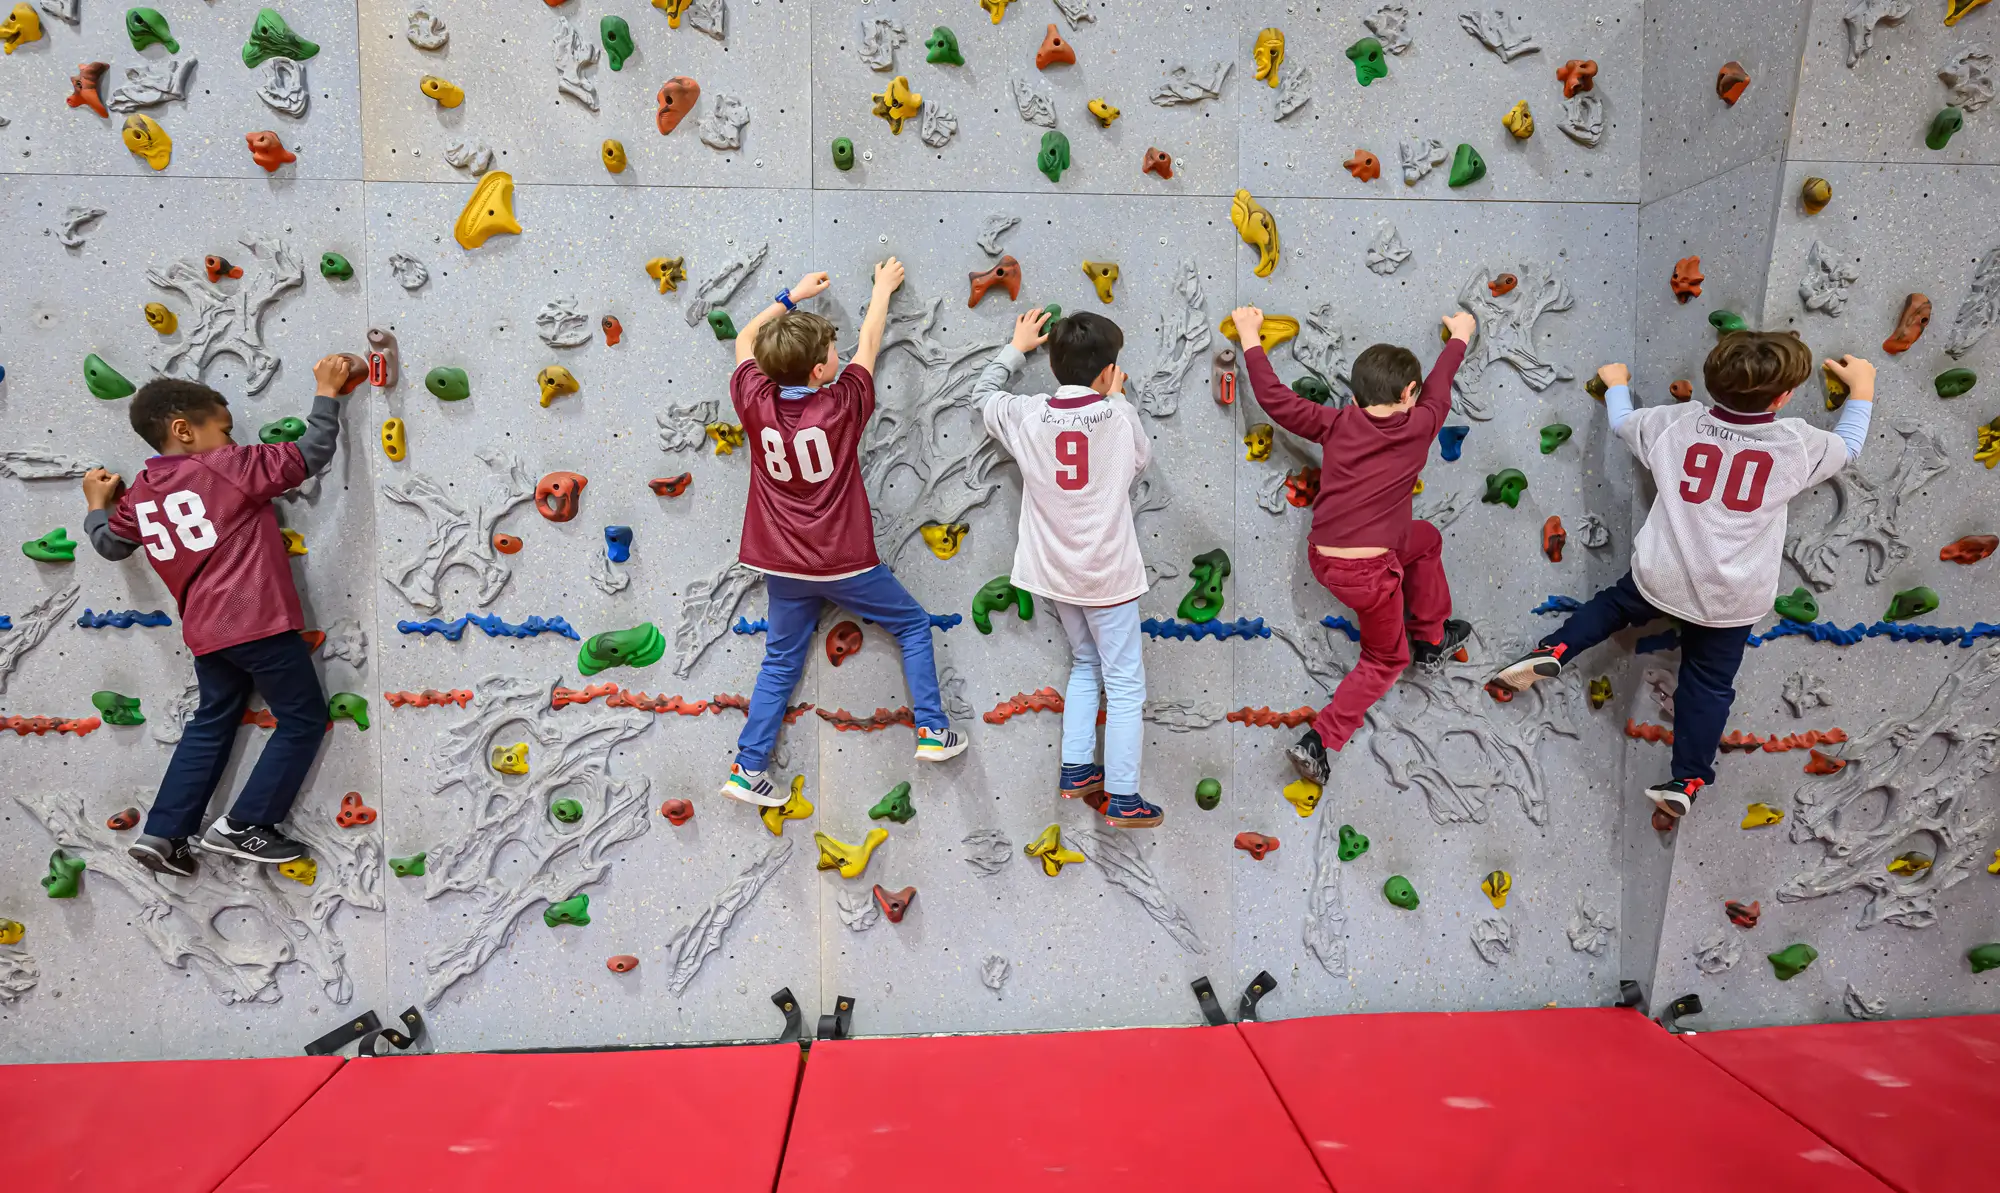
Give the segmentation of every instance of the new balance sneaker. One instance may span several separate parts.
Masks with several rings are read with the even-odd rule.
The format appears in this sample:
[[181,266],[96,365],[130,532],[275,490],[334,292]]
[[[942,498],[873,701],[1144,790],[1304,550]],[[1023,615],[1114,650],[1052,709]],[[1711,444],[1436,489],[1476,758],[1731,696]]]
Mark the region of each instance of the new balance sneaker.
[[1524,691],[1540,680],[1558,678],[1564,669],[1567,647],[1560,644],[1553,646],[1538,646],[1501,670],[1490,682],[1515,691]]
[[147,869],[159,874],[182,877],[192,876],[198,871],[198,860],[191,847],[187,837],[164,838],[150,835],[142,835],[127,850],[129,856]]
[[1104,771],[1101,765],[1094,763],[1062,764],[1059,785],[1059,794],[1064,798],[1078,798],[1103,793]]
[[1322,787],[1327,786],[1331,776],[1331,763],[1322,740],[1316,730],[1308,728],[1304,735],[1286,752],[1301,777]]
[[969,740],[953,730],[918,727],[915,759],[932,762],[942,762],[957,756],[969,747]]
[[1688,814],[1698,794],[1706,785],[1700,778],[1674,779],[1647,789],[1646,794],[1662,812],[1677,819]]
[[1463,620],[1447,619],[1443,624],[1442,638],[1437,642],[1426,642],[1412,637],[1410,641],[1413,663],[1425,673],[1433,676],[1443,674],[1447,662],[1469,638],[1473,627]]
[[732,764],[730,774],[718,791],[722,796],[761,807],[779,807],[786,803],[788,797],[777,792],[764,770],[747,770],[739,764]]
[[1145,801],[1137,794],[1109,796],[1102,812],[1105,823],[1110,826],[1123,829],[1156,827],[1164,820],[1164,813],[1162,809]]
[[216,819],[202,836],[193,842],[195,847],[213,853],[264,864],[278,864],[306,857],[309,851],[304,844],[288,837],[273,827],[256,825],[239,826],[225,815]]

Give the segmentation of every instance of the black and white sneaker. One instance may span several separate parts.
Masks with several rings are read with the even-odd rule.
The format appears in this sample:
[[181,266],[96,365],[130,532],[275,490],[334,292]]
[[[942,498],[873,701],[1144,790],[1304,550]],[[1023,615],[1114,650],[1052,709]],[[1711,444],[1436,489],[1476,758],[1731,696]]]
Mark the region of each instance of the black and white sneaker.
[[1647,789],[1645,793],[1661,811],[1678,820],[1689,812],[1700,790],[1707,786],[1703,780],[1696,778],[1686,779],[1674,779]]
[[189,837],[164,838],[150,835],[141,835],[127,850],[130,857],[149,870],[160,874],[181,877],[193,876],[198,871],[198,860],[190,846]]
[[1489,684],[1497,684],[1514,691],[1524,691],[1540,680],[1559,678],[1564,668],[1564,657],[1567,651],[1567,646],[1559,644],[1554,646],[1538,646],[1497,673]]
[[309,851],[304,844],[288,837],[271,827],[252,825],[237,827],[226,817],[218,817],[194,844],[198,848],[213,853],[264,864],[278,864],[306,857]]
[[1331,763],[1322,740],[1316,730],[1308,728],[1304,735],[1292,746],[1288,748],[1287,755],[1301,777],[1323,788],[1329,783],[1331,775]]
[[1413,663],[1426,674],[1435,676],[1443,674],[1447,663],[1472,635],[1472,625],[1462,620],[1448,619],[1444,622],[1441,640],[1435,643],[1427,642],[1412,637],[1410,641]]

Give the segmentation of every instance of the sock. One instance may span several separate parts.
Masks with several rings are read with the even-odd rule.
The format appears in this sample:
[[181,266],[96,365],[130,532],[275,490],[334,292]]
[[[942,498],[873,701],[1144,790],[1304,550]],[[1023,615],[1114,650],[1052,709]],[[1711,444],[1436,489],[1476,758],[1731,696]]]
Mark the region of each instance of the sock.
[[1112,811],[1119,814],[1129,814],[1139,812],[1141,805],[1141,800],[1137,793],[1126,795],[1107,794],[1108,798],[1108,808]]
[[763,776],[764,770],[760,768],[753,768],[738,761],[735,765],[747,777],[754,779]]

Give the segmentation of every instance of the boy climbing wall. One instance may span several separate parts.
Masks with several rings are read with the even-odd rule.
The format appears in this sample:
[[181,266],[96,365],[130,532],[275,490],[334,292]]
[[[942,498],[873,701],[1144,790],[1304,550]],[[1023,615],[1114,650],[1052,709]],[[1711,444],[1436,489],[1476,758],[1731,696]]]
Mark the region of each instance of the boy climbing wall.
[[859,442],[875,406],[873,370],[884,338],[891,296],[904,280],[904,266],[893,257],[879,264],[854,358],[844,369],[838,359],[834,324],[795,306],[820,294],[831,282],[825,272],[808,273],[741,329],[736,340],[738,365],[729,385],[732,402],[745,430],[753,462],[739,554],[741,563],[766,575],[768,599],[766,650],[731,771],[719,792],[726,797],[766,807],[785,803],[765,772],[792,693],[799,680],[823,602],[830,600],[892,633],[900,644],[916,727],[918,760],[942,762],[962,753],[970,743],[949,727],[936,674],[930,617],[877,558],[870,505],[859,467]]

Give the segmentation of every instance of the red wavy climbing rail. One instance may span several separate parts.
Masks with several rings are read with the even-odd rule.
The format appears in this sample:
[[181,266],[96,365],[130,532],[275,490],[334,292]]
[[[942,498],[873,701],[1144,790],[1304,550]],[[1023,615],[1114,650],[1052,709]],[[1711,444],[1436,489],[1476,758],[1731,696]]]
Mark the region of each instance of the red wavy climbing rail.
[[1629,718],[1624,731],[1628,737],[1655,743],[1672,745],[1674,740],[1673,732],[1665,727],[1648,723],[1641,723]]
[[[603,698],[606,707],[626,707],[662,714],[696,716],[706,713],[719,714],[728,708],[747,713],[750,699],[743,695],[718,694],[708,700],[689,701],[678,695],[655,695],[625,690],[615,683],[607,682],[574,689],[557,686],[552,691],[551,708],[559,709],[575,704],[586,704]],[[790,707],[785,719],[788,724],[814,707],[809,702]]]
[[1317,711],[1305,705],[1287,712],[1279,713],[1267,707],[1246,707],[1226,714],[1227,721],[1248,726],[1294,728],[1311,722],[1317,717]]
[[1019,693],[1010,700],[1004,700],[982,716],[984,721],[991,724],[1004,724],[1014,716],[1037,711],[1062,712],[1064,708],[1063,696],[1054,687],[1044,687],[1031,694]]
[[911,709],[906,706],[891,710],[879,707],[871,716],[863,717],[850,713],[843,708],[830,712],[822,708],[816,710],[818,716],[830,724],[838,731],[873,732],[899,725],[914,727],[914,717]]
[[1832,758],[1813,748],[1804,769],[1805,773],[1815,775],[1830,775],[1838,772],[1848,765],[1848,760]]
[[427,689],[420,692],[397,691],[384,693],[385,700],[393,707],[412,707],[419,708],[455,704],[462,709],[468,706],[474,696],[473,691],[461,689],[446,691]]
[[[750,706],[750,697],[739,694],[718,694],[710,698],[710,712],[719,714],[727,708],[747,714]],[[794,723],[808,711],[814,711],[815,706],[807,701],[789,707],[784,720],[788,724]]]
[[101,719],[94,716],[78,719],[53,718],[44,716],[26,717],[16,715],[0,719],[0,730],[13,730],[19,737],[31,734],[42,736],[51,731],[61,734],[73,734],[80,737],[85,736],[102,726]]
[[[1773,735],[1766,737],[1734,730],[1720,741],[1721,752],[1754,752],[1779,753],[1804,749],[1810,751],[1811,757],[1805,768],[1806,773],[1822,775],[1836,773],[1847,765],[1846,760],[1833,759],[1814,748],[1819,745],[1845,743],[1850,737],[1841,729],[1837,727],[1825,731],[1811,730],[1784,736]],[[1673,745],[1674,732],[1662,726],[1628,719],[1625,732],[1628,737],[1660,744]]]

